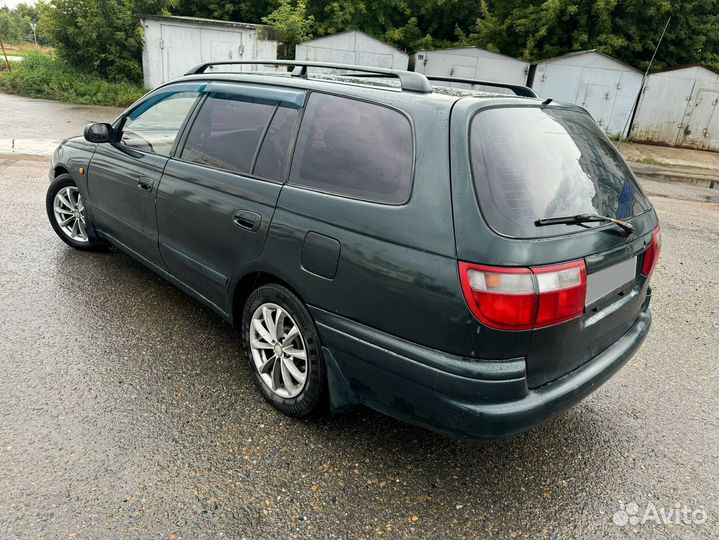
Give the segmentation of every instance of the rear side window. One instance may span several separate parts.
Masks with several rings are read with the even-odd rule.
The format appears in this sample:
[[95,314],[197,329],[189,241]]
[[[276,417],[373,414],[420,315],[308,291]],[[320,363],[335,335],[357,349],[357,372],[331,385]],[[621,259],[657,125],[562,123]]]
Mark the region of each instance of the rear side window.
[[275,110],[277,103],[241,95],[218,93],[214,93],[209,95],[195,119],[187,138],[180,159],[225,170],[236,173],[249,173],[256,151]]
[[315,93],[310,97],[299,134],[289,180],[294,184],[331,193],[380,203],[401,204],[407,201],[410,196],[413,159],[412,131],[409,121],[399,112],[379,105],[323,94]]
[[567,109],[518,107],[491,109],[478,113],[472,121],[470,133],[470,154],[475,187],[483,214],[489,225],[500,234],[525,238],[553,236],[582,231],[596,224],[535,226],[536,219],[590,213],[626,220],[651,208],[628,167],[611,142],[607,140],[587,114]]
[[264,139],[255,165],[254,174],[260,177],[278,181],[283,180],[288,162],[290,144],[299,113],[299,109],[287,106],[281,104],[277,109],[270,124]]

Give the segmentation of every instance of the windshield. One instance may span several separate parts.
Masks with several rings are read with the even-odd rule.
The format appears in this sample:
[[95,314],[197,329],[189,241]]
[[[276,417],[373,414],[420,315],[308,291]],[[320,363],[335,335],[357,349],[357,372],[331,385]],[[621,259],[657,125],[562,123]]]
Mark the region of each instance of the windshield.
[[620,219],[628,219],[649,209],[650,205],[621,156],[588,115],[574,110],[552,108],[506,107],[486,110],[477,114],[472,121],[470,133],[470,152],[475,186],[483,215],[493,229],[506,236],[528,238],[560,235],[605,225],[594,223],[537,227],[536,219],[589,213]]

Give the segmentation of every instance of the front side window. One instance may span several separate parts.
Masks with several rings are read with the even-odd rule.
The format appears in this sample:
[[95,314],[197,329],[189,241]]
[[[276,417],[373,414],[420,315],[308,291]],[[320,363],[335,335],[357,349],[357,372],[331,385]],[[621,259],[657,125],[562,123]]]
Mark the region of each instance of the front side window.
[[158,94],[149,98],[129,114],[124,122],[120,139],[122,145],[138,150],[169,156],[178,133],[186,117],[199,95],[199,91],[167,92]]
[[394,110],[378,105],[346,98],[316,93],[310,97],[299,134],[289,180],[294,184],[335,194],[376,202],[392,204],[403,204],[410,196],[413,164],[413,144],[411,126],[406,117]]
[[211,93],[196,116],[186,140],[181,156],[183,160],[224,170],[235,173],[250,173],[255,154],[277,107],[277,102],[247,96],[228,93]]
[[481,111],[473,118],[470,130],[470,153],[474,182],[481,209],[489,225],[496,231],[507,236],[527,238],[552,236],[583,231],[595,224],[535,226],[538,219],[590,213],[621,219],[628,219],[649,209],[650,205],[618,151],[587,114],[570,109],[523,107],[505,107]]

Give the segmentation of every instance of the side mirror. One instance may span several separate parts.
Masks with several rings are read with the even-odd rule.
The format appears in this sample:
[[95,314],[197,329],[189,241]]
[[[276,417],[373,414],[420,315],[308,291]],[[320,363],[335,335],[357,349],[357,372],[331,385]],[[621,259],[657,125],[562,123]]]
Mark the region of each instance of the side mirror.
[[87,141],[95,143],[103,143],[108,142],[112,139],[113,130],[111,125],[107,123],[96,123],[87,125],[84,130],[84,136]]

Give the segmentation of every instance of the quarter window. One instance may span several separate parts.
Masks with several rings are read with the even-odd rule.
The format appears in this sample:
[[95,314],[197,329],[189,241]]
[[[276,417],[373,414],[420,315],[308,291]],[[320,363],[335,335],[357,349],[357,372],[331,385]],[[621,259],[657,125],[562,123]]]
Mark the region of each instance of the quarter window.
[[299,113],[299,109],[281,105],[277,109],[268,129],[260,150],[255,167],[254,174],[260,177],[275,180],[283,180],[288,161],[290,144]]
[[276,102],[239,95],[220,93],[211,93],[195,118],[180,158],[184,160],[237,173],[249,173],[256,151],[277,106]]
[[181,91],[183,92],[164,93],[158,94],[149,98],[128,115],[124,122],[120,142],[124,145],[139,150],[169,156],[180,128],[191,108],[199,95],[199,91]]
[[412,132],[409,121],[401,114],[391,109],[378,105],[350,99],[316,93],[310,97],[300,132],[289,179],[294,184],[332,193],[370,201],[392,204],[401,204],[407,201],[410,195],[413,158]]

